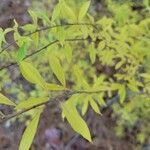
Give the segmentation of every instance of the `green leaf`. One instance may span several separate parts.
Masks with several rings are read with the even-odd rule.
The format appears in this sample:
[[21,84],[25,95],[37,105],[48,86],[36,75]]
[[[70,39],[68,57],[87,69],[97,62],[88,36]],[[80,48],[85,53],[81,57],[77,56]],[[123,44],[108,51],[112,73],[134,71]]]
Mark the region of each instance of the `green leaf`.
[[2,28],[0,28],[0,48],[1,50],[2,43],[4,39],[4,33]]
[[96,57],[96,51],[94,47],[94,44],[91,44],[89,47],[89,51],[90,59],[93,65],[95,63]]
[[55,7],[52,14],[52,20],[51,18],[52,22],[59,18],[61,13],[61,7],[59,2]]
[[43,106],[42,108],[38,108],[38,110],[35,114],[35,115],[32,120],[28,125],[24,132],[19,146],[19,150],[29,150],[29,149],[31,145],[37,130],[38,125],[40,117],[40,116],[43,110]]
[[98,50],[103,50],[105,47],[106,46],[105,41],[101,41],[98,45]]
[[27,24],[25,25],[21,28],[27,32],[31,32],[35,31],[37,27],[33,24]]
[[37,11],[35,12],[38,17],[39,18],[43,19],[41,20],[45,22],[43,23],[47,23],[48,25],[52,23],[51,22],[48,16],[47,16],[45,12],[39,11]]
[[56,56],[51,54],[49,57],[49,63],[51,68],[53,72],[57,78],[61,83],[61,84],[65,86],[66,85],[65,78],[65,74],[63,69],[60,63],[60,61]]
[[127,85],[130,90],[134,92],[139,92],[139,90],[137,86],[137,85],[130,83],[127,84]]
[[96,113],[101,114],[100,111],[100,107],[99,109],[98,105],[92,97],[90,94],[88,97],[90,104],[92,108]]
[[37,84],[44,88],[45,86],[45,81],[44,80],[38,71],[31,63],[24,61],[23,61],[19,63],[19,67],[22,74],[25,79],[32,83]]
[[97,98],[96,96],[98,104],[101,106],[106,106],[106,104],[103,97],[103,94],[99,94],[98,96],[97,94]]
[[31,36],[34,43],[37,48],[38,48],[39,42],[39,33],[37,32],[31,35]]
[[37,24],[37,16],[35,12],[31,10],[28,11],[28,12],[32,18],[35,25]]
[[65,56],[69,64],[71,62],[72,58],[72,49],[70,45],[68,43],[66,46],[65,44],[65,49],[64,50]]
[[126,89],[125,85],[120,85],[118,93],[120,97],[120,103],[123,103],[126,97]]
[[11,105],[12,106],[16,106],[16,104],[3,95],[0,93],[0,104]]
[[84,16],[85,17],[90,6],[91,1],[88,1],[84,3],[83,4],[80,9],[79,12],[78,20],[79,22],[83,20]]
[[73,71],[74,75],[75,76],[77,80],[76,79],[76,83],[78,87],[79,88],[84,87],[86,89],[90,88],[89,87],[88,83],[87,82],[84,77],[85,77],[84,74],[81,69],[78,65],[74,65]]
[[52,84],[46,83],[46,89],[52,91],[58,91],[61,90],[59,91],[64,90],[67,89],[63,86],[55,84]]
[[86,123],[81,117],[78,112],[76,108],[73,104],[72,101],[69,100],[63,104],[62,107],[63,108],[63,112],[66,118],[72,127],[76,132],[80,134],[86,139],[91,142],[92,141],[91,138],[90,132],[88,127]]
[[33,107],[37,105],[43,104],[48,101],[48,98],[47,97],[44,97],[40,98],[30,98],[26,100],[21,102],[15,107],[17,110],[20,109],[27,109]]
[[25,58],[27,50],[27,45],[24,41],[22,45],[19,49],[17,55],[17,61],[19,62],[23,60]]
[[65,42],[66,33],[64,28],[58,28],[57,31],[57,38],[63,47],[64,40]]
[[82,110],[82,115],[85,115],[88,109],[89,102],[86,98],[83,103]]
[[74,21],[76,20],[76,16],[74,12],[73,13],[73,9],[68,6],[65,2],[64,0],[62,3],[63,12],[62,10],[62,12],[64,15],[65,16],[70,19]]

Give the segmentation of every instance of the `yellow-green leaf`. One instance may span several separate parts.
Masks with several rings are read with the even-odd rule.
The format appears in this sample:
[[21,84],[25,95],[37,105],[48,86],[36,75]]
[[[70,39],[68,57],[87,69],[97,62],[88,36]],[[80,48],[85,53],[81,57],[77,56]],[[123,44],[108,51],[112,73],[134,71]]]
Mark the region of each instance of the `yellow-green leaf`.
[[83,103],[82,110],[82,115],[85,115],[88,109],[89,102],[88,99],[85,99]]
[[30,98],[26,100],[21,102],[15,107],[17,110],[20,109],[27,109],[37,105],[43,104],[48,101],[48,98],[47,97],[43,97],[41,98]]
[[83,19],[86,15],[90,5],[91,1],[88,1],[84,3],[83,4],[80,9],[79,12],[78,20],[79,22],[83,20]]
[[62,9],[63,7],[62,14],[63,12],[65,16],[69,18],[67,19],[70,19],[74,21],[76,20],[76,16],[72,8],[69,7],[65,2],[64,0],[62,3]]
[[131,82],[127,84],[128,88],[132,91],[135,92],[139,92],[139,90],[137,84],[134,84],[134,81],[133,83]]
[[99,109],[98,105],[92,97],[93,96],[88,96],[89,101],[92,108],[96,113],[101,114],[100,111],[100,107]]
[[33,20],[34,24],[37,24],[37,16],[35,12],[31,10],[28,11]]
[[93,44],[92,43],[89,47],[89,51],[90,59],[93,65],[95,63],[96,55],[96,51]]
[[52,20],[51,18],[52,22],[59,18],[61,13],[61,5],[58,3],[55,7],[52,14]]
[[54,55],[50,55],[49,58],[49,63],[53,72],[62,85],[64,85],[65,87],[66,83],[65,81],[65,77],[64,68],[63,70],[61,63],[60,65],[60,60]]
[[19,49],[17,55],[17,61],[19,62],[23,60],[26,55],[27,48],[27,44],[23,42],[23,43]]
[[31,36],[34,43],[37,48],[39,44],[39,33],[37,32],[33,34],[31,35],[33,36]]
[[101,41],[98,45],[98,50],[103,50],[104,49],[106,44],[105,45],[105,41]]
[[125,85],[120,85],[118,93],[120,97],[120,103],[123,103],[126,97],[126,89]]
[[35,84],[39,84],[41,87],[45,87],[45,81],[44,80],[38,71],[31,63],[24,61],[23,61],[19,63],[20,70],[24,78],[30,82]]
[[16,104],[3,95],[0,93],[0,104],[11,105],[12,106],[16,106]]
[[43,109],[43,106],[42,108],[38,108],[38,110],[35,115],[31,121],[28,125],[24,132],[19,146],[19,150],[29,150],[29,149],[31,145],[37,130],[38,125],[41,113],[42,113]]
[[51,84],[47,83],[46,86],[47,91],[48,90],[54,91],[58,91],[61,90],[59,91],[64,90],[67,89],[63,86],[55,84]]
[[103,94],[99,94],[101,95],[97,95],[97,98],[96,96],[98,104],[101,106],[106,106],[106,104],[103,97]]
[[70,100],[69,100],[62,105],[63,111],[64,114],[66,118],[72,127],[76,132],[80,134],[86,139],[91,142],[92,141],[91,138],[90,132],[88,127],[86,123],[81,117],[78,112],[76,108]]
[[68,43],[66,46],[65,44],[65,49],[64,50],[65,56],[69,64],[71,62],[72,58],[72,49],[70,45]]
[[25,25],[21,28],[27,32],[32,32],[36,30],[36,26],[33,24],[27,24]]

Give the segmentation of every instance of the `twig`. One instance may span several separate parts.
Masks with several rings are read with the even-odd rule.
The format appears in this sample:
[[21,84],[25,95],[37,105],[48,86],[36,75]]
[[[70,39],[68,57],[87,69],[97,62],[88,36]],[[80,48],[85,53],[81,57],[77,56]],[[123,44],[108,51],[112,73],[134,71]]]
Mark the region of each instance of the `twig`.
[[66,91],[64,93],[60,95],[50,99],[47,101],[33,106],[26,109],[24,109],[18,112],[14,112],[13,114],[7,115],[1,118],[0,120],[0,124],[1,124],[7,121],[8,120],[9,120],[15,117],[20,116],[20,115],[25,113],[31,110],[41,106],[43,105],[47,105],[51,102],[58,101],[62,101],[67,99],[72,95],[76,93],[72,92],[68,91],[70,92]]

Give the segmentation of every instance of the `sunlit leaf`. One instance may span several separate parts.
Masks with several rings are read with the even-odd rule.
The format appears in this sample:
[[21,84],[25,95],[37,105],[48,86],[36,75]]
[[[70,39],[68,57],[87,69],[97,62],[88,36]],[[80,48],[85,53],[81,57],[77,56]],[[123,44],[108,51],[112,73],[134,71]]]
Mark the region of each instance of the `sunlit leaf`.
[[72,49],[70,45],[68,44],[66,45],[65,46],[64,51],[66,59],[67,59],[68,63],[70,63],[72,59]]
[[124,85],[120,85],[118,93],[120,97],[120,103],[123,103],[126,97],[126,87]]
[[80,134],[89,141],[91,142],[92,141],[91,138],[90,132],[88,127],[86,123],[81,117],[78,112],[76,108],[70,100],[69,100],[62,105],[63,111],[64,114],[66,118],[72,127],[76,132]]
[[36,111],[35,115],[31,121],[28,125],[24,132],[19,146],[19,150],[29,150],[29,149],[31,145],[37,130],[38,125],[41,113],[42,113],[43,109],[44,108],[39,108],[37,112]]
[[11,105],[12,106],[16,106],[16,104],[3,95],[0,93],[0,104]]
[[83,103],[82,110],[82,115],[85,115],[88,109],[89,102],[88,99],[85,99]]
[[63,12],[65,16],[66,16],[70,19],[74,21],[76,20],[76,16],[75,13],[74,13],[72,8],[67,5],[65,1],[62,2],[62,7],[63,9],[62,14]]
[[46,89],[52,91],[58,91],[61,90],[59,91],[64,90],[67,89],[63,86],[56,84],[54,84],[46,83]]
[[84,16],[85,17],[90,6],[91,1],[86,1],[88,2],[84,2],[79,11],[78,22],[79,20],[79,22],[83,20]]
[[90,59],[93,65],[95,63],[96,55],[96,51],[93,44],[92,43],[89,47],[89,51]]
[[105,41],[101,41],[98,45],[98,50],[103,50],[104,49],[106,44],[105,45]]
[[34,24],[37,24],[37,16],[35,12],[31,10],[28,10],[29,13],[33,20]]
[[52,22],[59,18],[61,13],[61,7],[59,3],[55,6],[55,7],[52,14],[52,20],[51,18]]
[[21,102],[15,107],[17,110],[20,109],[25,109],[33,107],[37,105],[43,104],[47,102],[49,99],[47,97],[43,97],[41,98],[30,98]]
[[17,61],[19,62],[23,60],[25,58],[27,50],[27,44],[25,43],[23,43],[21,47],[19,49],[17,55]]
[[99,109],[98,105],[92,97],[90,94],[88,97],[90,104],[92,108],[96,113],[101,114],[100,111],[100,107]]
[[31,32],[35,31],[37,27],[33,24],[27,24],[25,25],[21,28],[27,32]]
[[65,86],[66,84],[65,80],[65,76],[64,69],[63,70],[61,63],[60,65],[60,60],[54,55],[52,56],[51,54],[49,57],[49,63],[51,68],[53,72],[57,78],[61,83],[61,84]]
[[32,83],[37,84],[38,84],[43,87],[45,87],[45,81],[44,80],[38,71],[32,64],[32,63],[27,62],[25,61],[21,61],[19,64],[20,70],[25,79]]

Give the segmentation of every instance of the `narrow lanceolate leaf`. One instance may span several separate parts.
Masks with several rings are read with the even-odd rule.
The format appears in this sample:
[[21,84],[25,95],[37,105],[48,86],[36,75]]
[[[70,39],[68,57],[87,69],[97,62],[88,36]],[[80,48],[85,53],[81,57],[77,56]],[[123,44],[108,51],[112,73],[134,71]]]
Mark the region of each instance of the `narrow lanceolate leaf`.
[[101,41],[98,45],[98,50],[103,50],[104,49],[106,44],[105,45],[105,41]]
[[96,113],[101,114],[100,111],[100,110],[97,103],[95,101],[91,96],[88,96],[90,104],[92,108]]
[[34,43],[36,47],[38,47],[39,41],[39,33],[37,32],[31,35],[31,36]]
[[29,150],[29,149],[31,145],[37,130],[38,125],[41,113],[42,113],[43,109],[44,108],[39,108],[38,113],[37,111],[35,115],[29,124],[28,125],[24,132],[19,146],[19,150]]
[[89,102],[86,98],[83,103],[82,110],[82,115],[85,115],[88,109]]
[[126,97],[126,90],[125,85],[121,85],[118,92],[120,93],[118,93],[120,97],[120,103],[123,103]]
[[85,17],[90,6],[91,1],[88,1],[84,3],[83,4],[80,9],[79,12],[78,20],[79,22],[83,20],[84,16]]
[[65,44],[65,49],[64,50],[66,51],[64,51],[66,59],[67,59],[68,63],[70,63],[72,59],[72,49],[70,45],[68,43],[66,46]]
[[30,15],[32,18],[34,24],[37,24],[37,16],[35,12],[31,10],[28,11]]
[[16,104],[3,95],[0,93],[0,104],[11,105],[12,106],[16,106]]
[[37,69],[30,63],[25,61],[21,61],[19,64],[20,70],[24,78],[30,82],[35,84],[39,84],[41,87],[45,87],[45,82],[43,78],[41,76]]
[[62,7],[63,9],[62,13],[64,13],[64,17],[65,16],[69,19],[73,20],[74,22],[76,20],[76,16],[74,12],[73,13],[73,9],[68,6],[65,2],[64,0],[62,3]]
[[46,89],[52,91],[59,91],[67,89],[63,86],[55,84],[46,83]]
[[90,59],[93,65],[95,63],[96,57],[96,51],[93,44],[91,44],[89,48],[89,51]]
[[17,55],[17,61],[19,62],[23,60],[25,58],[27,50],[27,44],[23,42],[22,46],[19,48]]
[[78,112],[76,108],[73,104],[73,103],[68,100],[67,102],[62,105],[63,111],[64,114],[66,118],[72,127],[76,132],[80,134],[86,139],[91,142],[92,141],[91,138],[90,132],[88,127],[86,123],[81,117]]
[[65,74],[61,64],[60,65],[60,61],[55,55],[51,55],[50,57],[49,55],[49,63],[52,70],[55,75],[60,82],[61,84],[65,86],[66,85],[65,80]]
[[15,107],[17,110],[20,109],[27,109],[38,105],[46,103],[48,100],[48,98],[47,97],[43,97],[41,98],[30,98],[26,100],[21,102]]
[[59,18],[61,13],[61,5],[58,3],[55,7],[52,14],[52,19],[51,20],[52,22]]

